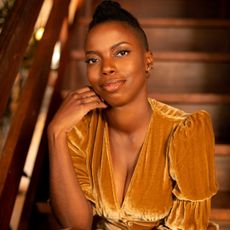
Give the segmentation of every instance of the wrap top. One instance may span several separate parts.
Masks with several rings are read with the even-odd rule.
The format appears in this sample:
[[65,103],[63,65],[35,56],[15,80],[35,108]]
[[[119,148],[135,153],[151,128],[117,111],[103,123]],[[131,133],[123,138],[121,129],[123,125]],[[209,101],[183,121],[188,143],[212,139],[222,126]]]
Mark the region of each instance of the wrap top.
[[118,202],[116,195],[113,177],[113,169],[110,152],[108,129],[108,125],[103,115],[103,110],[95,110],[88,113],[67,135],[67,140],[68,146],[76,176],[84,193],[86,198],[92,202],[94,213],[102,218],[96,229],[133,229],[137,230],[152,229],[176,229],[191,230],[218,229],[214,223],[209,222],[210,206],[211,197],[217,192],[217,187],[214,162],[214,138],[212,125],[208,113],[203,110],[190,114],[150,98],[148,99],[152,109],[152,114],[148,128],[133,174],[123,201],[121,205]]

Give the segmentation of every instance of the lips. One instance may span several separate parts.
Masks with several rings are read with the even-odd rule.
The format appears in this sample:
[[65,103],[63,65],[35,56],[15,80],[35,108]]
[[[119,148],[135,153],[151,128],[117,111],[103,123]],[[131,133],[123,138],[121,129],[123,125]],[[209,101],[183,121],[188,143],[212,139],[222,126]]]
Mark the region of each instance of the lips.
[[108,80],[103,83],[100,85],[102,89],[108,92],[112,93],[117,91],[124,85],[125,81],[124,79],[110,79],[112,80]]

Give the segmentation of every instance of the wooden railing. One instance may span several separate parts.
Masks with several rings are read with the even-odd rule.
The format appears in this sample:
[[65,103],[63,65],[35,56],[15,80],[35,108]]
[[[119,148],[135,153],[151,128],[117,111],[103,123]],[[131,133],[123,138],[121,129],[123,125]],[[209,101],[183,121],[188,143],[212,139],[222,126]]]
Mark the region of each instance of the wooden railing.
[[[18,191],[19,183],[22,175],[25,162],[33,133],[50,73],[50,67],[53,51],[55,44],[59,39],[61,30],[64,26],[68,26],[67,20],[70,0],[54,0],[45,29],[44,35],[39,43],[24,87],[20,99],[17,109],[12,120],[6,141],[0,154],[0,229],[4,230],[9,228],[9,224],[14,204]],[[23,1],[16,1],[1,33],[0,40],[0,119],[6,107],[13,84],[17,75],[31,37],[33,33],[34,27],[44,0],[27,0]]]

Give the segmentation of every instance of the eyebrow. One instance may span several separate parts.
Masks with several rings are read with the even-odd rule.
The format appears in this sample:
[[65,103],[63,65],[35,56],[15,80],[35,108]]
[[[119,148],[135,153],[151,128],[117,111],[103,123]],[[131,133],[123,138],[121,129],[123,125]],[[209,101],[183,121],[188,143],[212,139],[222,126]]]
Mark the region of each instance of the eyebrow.
[[[129,42],[122,41],[120,42],[115,44],[110,48],[113,50],[119,46],[125,44],[131,45],[130,44]],[[89,50],[85,52],[86,56],[88,54],[97,54],[97,51]]]

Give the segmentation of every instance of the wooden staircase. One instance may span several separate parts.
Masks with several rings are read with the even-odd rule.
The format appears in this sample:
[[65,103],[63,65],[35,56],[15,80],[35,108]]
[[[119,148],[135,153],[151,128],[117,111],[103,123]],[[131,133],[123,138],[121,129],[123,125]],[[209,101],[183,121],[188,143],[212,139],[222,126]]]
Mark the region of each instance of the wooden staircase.
[[[213,122],[216,140],[216,159],[217,175],[219,186],[219,193],[213,198],[212,207],[211,219],[220,224],[221,229],[230,229],[230,118],[230,32],[230,2],[214,0],[212,1],[205,0],[199,1],[173,0],[147,0],[143,1],[133,0],[131,1],[119,0],[121,4],[137,16],[148,36],[150,47],[153,52],[155,61],[154,66],[149,82],[149,95],[159,100],[177,107],[189,112],[193,112],[200,109],[206,109],[211,115]],[[65,87],[73,89],[80,87],[87,83],[85,75],[85,66],[82,61],[83,59],[83,43],[85,34],[91,13],[99,1],[88,2],[85,13],[79,20],[78,24],[73,31],[70,52],[70,63],[66,72],[66,78],[70,75],[69,82],[65,81]]]
[[[230,121],[230,31],[230,0],[195,0],[191,1],[185,0],[117,0],[137,17],[148,35],[150,47],[154,55],[154,67],[149,80],[149,96],[182,109],[188,112],[192,112],[201,109],[205,109],[211,114],[216,138],[216,162],[219,193],[213,198],[211,219],[220,224],[220,230],[230,229]],[[60,91],[79,88],[86,84],[85,67],[83,60],[83,47],[85,34],[90,17],[99,0],[87,0],[81,1],[81,6],[77,11],[73,23],[69,26],[61,26],[66,30],[67,40],[63,42],[63,46],[60,67],[58,71],[60,77],[55,86],[51,84],[55,89],[46,124],[50,121],[60,101]],[[35,166],[18,229],[46,230],[58,229],[58,225],[47,202],[49,198],[48,179],[48,165],[46,131],[44,130]],[[59,8],[64,1],[67,8],[68,0],[58,0],[54,12],[54,16],[49,25],[49,32],[56,25],[55,18],[61,18],[56,15],[63,15]],[[36,67],[32,74],[37,75],[35,83],[39,84],[39,77],[43,75],[42,68]],[[47,51],[42,45],[43,49],[40,54],[40,63],[44,63],[43,58]],[[48,33],[44,43],[48,42],[52,36]],[[27,0],[25,4],[31,9],[30,0]],[[0,219],[0,227],[6,226],[6,222],[1,225]],[[58,23],[60,29],[62,21]],[[18,150],[18,159],[21,154]],[[52,43],[56,40],[57,34]],[[48,66],[46,71],[48,76]],[[37,92],[41,92],[38,87]],[[2,202],[6,207],[6,202]],[[5,214],[1,212],[1,217]]]

